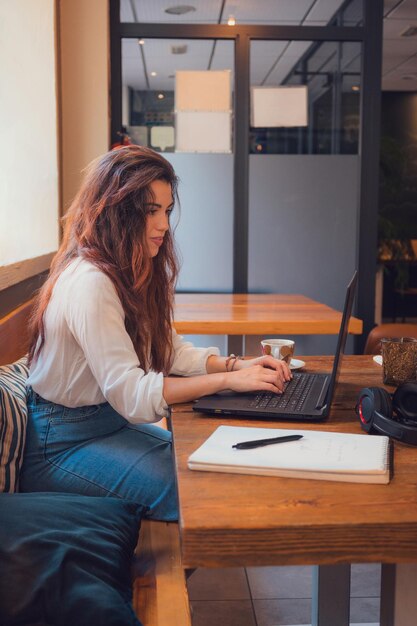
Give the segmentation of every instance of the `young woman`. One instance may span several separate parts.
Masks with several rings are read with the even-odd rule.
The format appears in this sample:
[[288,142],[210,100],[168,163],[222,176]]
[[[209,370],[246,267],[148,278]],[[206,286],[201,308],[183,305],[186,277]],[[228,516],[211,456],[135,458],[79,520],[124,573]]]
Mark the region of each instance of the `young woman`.
[[200,349],[185,341],[172,330],[173,297],[178,270],[169,218],[177,196],[177,179],[170,163],[150,149],[132,145],[107,153],[91,165],[81,188],[66,216],[63,241],[53,261],[49,277],[39,294],[32,321],[32,340],[29,354],[28,425],[26,446],[20,484],[21,491],[64,491],[95,495],[109,495],[133,500],[146,505],[148,517],[170,521],[177,518],[177,501],[169,433],[152,423],[167,415],[169,404],[187,401],[225,389],[238,391],[269,390],[280,392],[291,375],[286,364],[269,356],[248,360],[220,357],[217,348]]

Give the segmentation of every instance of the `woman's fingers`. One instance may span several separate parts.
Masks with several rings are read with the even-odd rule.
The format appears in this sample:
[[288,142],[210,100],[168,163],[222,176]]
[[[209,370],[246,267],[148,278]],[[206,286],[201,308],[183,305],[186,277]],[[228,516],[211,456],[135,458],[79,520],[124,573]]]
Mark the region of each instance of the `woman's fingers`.
[[[247,371],[251,377],[257,389],[265,390],[272,384],[274,392],[282,393],[283,390],[287,381],[286,377],[281,368],[277,368],[265,367],[264,364],[259,364]],[[265,385],[269,386],[265,387]]]
[[263,367],[260,373],[260,377],[263,383],[269,384],[274,386],[274,391],[282,392],[287,381],[281,371],[277,370],[268,369]]
[[285,361],[276,359],[273,357],[268,355],[263,357],[262,364],[265,367],[273,369],[282,374],[284,381],[288,381],[292,379],[292,375],[291,371],[289,367]]
[[275,393],[282,393],[286,384],[292,377],[285,363],[276,360],[273,358],[270,366],[263,359],[258,361],[250,367],[246,367],[235,372],[229,372],[233,383],[231,387],[234,391],[254,391],[258,390],[267,391],[271,391]]
[[257,365],[269,369],[274,370],[280,373],[284,381],[288,382],[292,379],[292,375],[291,371],[286,362],[277,359],[269,355],[265,355],[260,357],[239,361],[237,369],[249,369]]

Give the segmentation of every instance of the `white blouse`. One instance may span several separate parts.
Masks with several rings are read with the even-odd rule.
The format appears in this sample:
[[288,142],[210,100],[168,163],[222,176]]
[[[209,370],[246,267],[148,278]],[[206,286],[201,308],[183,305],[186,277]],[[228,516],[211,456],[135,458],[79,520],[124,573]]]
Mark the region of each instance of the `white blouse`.
[[[155,422],[168,414],[168,406],[163,397],[163,374],[151,371],[146,374],[140,365],[138,358],[124,324],[125,315],[114,285],[106,275],[88,261],[76,259],[62,272],[55,285],[45,315],[45,342],[39,356],[32,362],[28,383],[36,393],[48,400],[71,408],[108,402],[120,414],[132,423]],[[170,374],[189,376],[206,374],[206,362],[209,355],[219,355],[218,348],[195,348],[190,342],[186,342],[173,330],[174,359]]]

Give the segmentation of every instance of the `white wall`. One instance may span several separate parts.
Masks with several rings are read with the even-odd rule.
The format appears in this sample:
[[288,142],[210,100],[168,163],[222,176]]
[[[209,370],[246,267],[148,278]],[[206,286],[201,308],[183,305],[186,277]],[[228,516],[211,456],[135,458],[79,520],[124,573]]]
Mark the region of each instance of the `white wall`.
[[[300,293],[338,310],[343,308],[347,283],[353,274],[357,261],[357,251],[359,156],[353,155],[250,155],[249,221],[249,291],[273,293]],[[301,337],[297,336],[297,354],[333,354],[337,337],[319,336]],[[260,337],[252,340],[258,345]]]
[[0,153],[0,265],[6,265],[55,251],[58,244],[58,177],[56,80],[54,6],[54,0],[0,0],[0,134],[2,147]]
[[[225,154],[186,154],[164,153],[165,157],[171,162],[180,180],[179,188],[180,214],[174,212],[172,220],[174,225],[179,217],[179,222],[175,232],[175,238],[182,260],[182,265],[179,278],[178,290],[193,291],[232,292],[233,285],[233,155]],[[217,346],[224,355],[226,349],[226,340],[224,336],[193,335],[186,337],[199,347]]]
[[[181,207],[179,223],[175,232],[175,238],[183,260],[178,286],[179,290],[197,291],[228,292],[233,290],[233,155],[225,154],[185,154],[165,153],[164,155],[172,164],[180,179],[179,194]],[[172,218],[175,225],[178,214],[174,213]]]

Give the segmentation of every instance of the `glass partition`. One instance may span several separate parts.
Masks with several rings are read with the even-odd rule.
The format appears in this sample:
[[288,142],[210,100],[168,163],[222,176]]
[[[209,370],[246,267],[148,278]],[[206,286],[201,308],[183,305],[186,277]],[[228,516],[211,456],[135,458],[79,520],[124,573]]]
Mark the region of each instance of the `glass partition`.
[[[304,96],[305,113],[298,122],[284,114],[282,118],[270,107],[262,118],[270,126],[250,128],[249,191],[249,291],[288,293],[301,293],[341,311],[346,285],[356,266],[359,182],[359,147],[361,68],[361,45],[355,42],[273,41],[252,41],[250,53],[252,109],[254,105],[253,96],[256,89],[268,90],[276,105],[292,113],[297,104],[293,96]],[[333,354],[335,339],[329,337],[297,337],[297,353],[302,354]],[[257,117],[252,110],[251,121]]]
[[[120,115],[120,92],[117,82],[114,95],[113,138],[120,124],[133,142],[151,146],[171,159],[181,179],[182,218],[176,233],[184,259],[178,288],[187,291],[247,291],[303,293],[340,309],[345,286],[359,258],[359,220],[364,223],[367,204],[359,181],[371,178],[364,173],[370,158],[362,159],[358,149],[362,114],[370,130],[370,93],[379,92],[369,67],[370,52],[361,63],[363,49],[376,38],[362,29],[364,20],[379,16],[362,0],[302,0],[295,2],[228,0],[212,3],[196,0],[186,5],[172,5],[146,0],[120,0],[123,79],[123,107]],[[183,111],[177,106],[177,74],[183,72],[209,73],[215,71],[230,72],[230,109],[215,122],[215,111]],[[221,126],[225,144],[213,147],[209,141]],[[272,109],[270,120],[256,111],[256,101]],[[199,114],[204,112],[206,123],[202,133],[194,130]],[[181,142],[181,121],[191,136],[189,144]],[[362,126],[361,153],[373,142],[365,140]],[[318,349],[305,350],[303,354],[325,352],[321,341]],[[305,109],[299,121],[295,113],[299,106]],[[277,116],[279,102],[285,116]],[[362,68],[368,77],[362,82]],[[235,77],[235,53],[238,63]]]
[[131,142],[151,147],[160,152],[227,153],[232,152],[232,102],[234,58],[233,53],[234,45],[231,41],[158,39],[126,39],[122,39],[122,125]]

